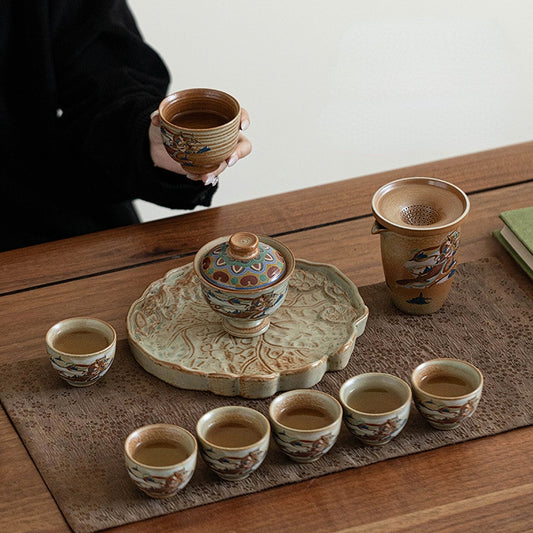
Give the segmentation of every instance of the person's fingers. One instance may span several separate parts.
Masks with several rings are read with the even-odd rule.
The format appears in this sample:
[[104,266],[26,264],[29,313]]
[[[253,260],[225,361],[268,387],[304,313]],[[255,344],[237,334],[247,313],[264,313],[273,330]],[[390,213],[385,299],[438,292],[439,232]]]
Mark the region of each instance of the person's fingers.
[[152,125],[156,127],[160,127],[160,117],[159,112],[160,111],[156,110],[150,115]]
[[205,174],[198,175],[198,174],[187,173],[186,176],[188,178],[195,181],[202,181],[206,185],[215,185],[218,181],[218,175],[224,171],[228,166],[225,160],[213,171]]
[[243,132],[244,131],[250,126],[250,117],[246,109],[242,108],[241,109],[241,123],[240,128]]
[[250,154],[252,150],[252,145],[248,138],[242,134],[239,134],[239,140],[236,149],[233,153],[227,160],[227,166],[231,167],[236,164],[238,160],[243,158]]
[[[193,181],[201,181],[207,185],[216,185],[218,182],[218,175],[227,168],[234,165],[238,160],[250,154],[252,150],[252,145],[246,136],[240,133],[236,148],[232,155],[225,161],[223,161],[215,171],[205,174],[195,174],[188,172],[178,163],[169,157],[160,138],[159,129],[161,122],[160,116],[158,110],[154,110],[150,116],[151,120],[150,128],[151,148],[152,158],[156,166],[175,172],[185,174],[187,178]],[[245,109],[241,109],[241,129],[247,129],[250,123],[249,114]]]

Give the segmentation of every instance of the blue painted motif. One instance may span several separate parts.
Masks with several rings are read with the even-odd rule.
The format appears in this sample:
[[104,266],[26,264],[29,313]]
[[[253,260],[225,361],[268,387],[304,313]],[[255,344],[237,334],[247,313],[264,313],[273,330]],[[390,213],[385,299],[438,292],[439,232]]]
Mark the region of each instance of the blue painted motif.
[[[459,239],[459,235],[458,231],[453,231],[443,240],[439,246],[435,248],[419,249],[414,250],[411,257],[404,265],[411,276],[408,278],[396,280],[397,284],[406,288],[425,289],[444,282],[451,278],[456,273],[455,264],[456,266],[455,255],[458,247]],[[420,304],[429,302],[413,301],[409,303]]]
[[420,292],[420,294],[416,297],[410,300],[407,300],[407,303],[422,305],[428,304],[430,303],[432,299],[424,297],[422,292]]

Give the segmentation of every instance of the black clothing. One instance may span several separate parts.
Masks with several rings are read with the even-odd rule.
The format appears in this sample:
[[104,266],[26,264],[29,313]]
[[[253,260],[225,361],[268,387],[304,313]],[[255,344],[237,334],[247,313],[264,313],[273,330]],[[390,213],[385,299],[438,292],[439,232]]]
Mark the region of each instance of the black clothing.
[[137,222],[131,200],[138,198],[163,206],[178,209],[191,209],[198,205],[209,205],[216,188],[153,166],[149,151],[148,128],[151,114],[168,90],[169,74],[160,57],[142,39],[132,15],[124,0],[1,0],[0,5],[0,220],[1,226],[0,251]]

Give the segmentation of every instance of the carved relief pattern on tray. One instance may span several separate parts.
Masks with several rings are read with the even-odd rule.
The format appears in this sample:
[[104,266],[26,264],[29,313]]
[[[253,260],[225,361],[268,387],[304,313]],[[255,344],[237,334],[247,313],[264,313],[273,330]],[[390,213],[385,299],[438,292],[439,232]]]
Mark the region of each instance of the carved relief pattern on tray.
[[215,372],[226,374],[262,376],[281,373],[290,369],[308,366],[335,353],[356,337],[356,322],[364,312],[364,303],[358,308],[348,290],[339,284],[339,279],[328,270],[327,266],[300,263],[291,280],[286,301],[273,317],[268,331],[260,337],[245,339],[234,338],[222,329],[220,316],[209,308],[202,296],[199,284],[190,265],[171,270],[165,278],[154,282],[133,306],[129,318],[130,338],[146,352],[161,361],[187,369],[208,373]]

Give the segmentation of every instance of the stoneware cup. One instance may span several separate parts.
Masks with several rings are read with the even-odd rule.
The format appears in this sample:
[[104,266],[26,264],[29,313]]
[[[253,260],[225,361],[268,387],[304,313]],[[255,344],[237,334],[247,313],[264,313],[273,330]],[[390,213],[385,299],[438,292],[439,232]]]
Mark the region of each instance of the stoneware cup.
[[267,453],[270,439],[270,425],[267,418],[256,410],[242,406],[224,406],[205,413],[199,420],[196,429],[202,457],[210,469],[222,479],[232,481],[245,479],[261,465]]
[[441,430],[447,430],[456,428],[465,420],[473,415],[481,398],[483,385],[483,377],[481,371],[468,362],[457,359],[443,358],[427,361],[416,367],[411,376],[411,383],[416,407],[423,417],[435,428]]
[[232,96],[221,91],[207,88],[191,88],[172,93],[162,100],[159,106],[162,140],[169,155],[183,166],[185,170],[193,174],[205,174],[213,171],[234,152],[237,144],[240,126],[241,109],[238,101]]
[[46,344],[51,364],[63,380],[76,387],[85,387],[94,384],[106,374],[113,362],[116,348],[116,332],[110,324],[97,318],[87,317],[76,317],[66,319],[56,324],[49,329],[46,335]]
[[374,195],[372,201],[372,210],[376,220],[371,233],[380,235],[382,263],[386,280],[394,305],[402,311],[412,314],[426,314],[438,311],[445,301],[450,290],[452,278],[456,271],[456,254],[459,244],[461,222],[465,220],[470,208],[470,203],[466,194],[454,185],[438,179],[426,177],[413,177],[396,180],[381,187]]
[[169,424],[154,424],[141,427],[132,432],[125,441],[124,448],[125,463],[129,477],[137,487],[150,497],[160,499],[172,497],[188,484],[195,470],[197,458],[197,442],[194,436],[184,428]]
[[336,399],[326,393],[313,389],[291,390],[278,396],[270,403],[269,414],[273,430],[274,439],[281,450],[288,458],[296,462],[305,463],[316,461],[330,450],[336,441],[340,431],[342,420],[342,407]]
[[349,379],[341,386],[339,394],[344,413],[344,422],[349,431],[361,442],[368,445],[378,446],[387,444],[402,431],[409,417],[412,396],[410,387],[406,382],[398,377],[384,373],[368,373],[355,376]]

